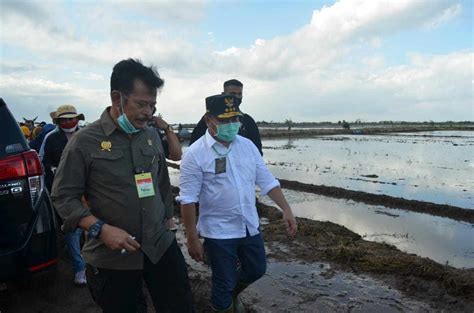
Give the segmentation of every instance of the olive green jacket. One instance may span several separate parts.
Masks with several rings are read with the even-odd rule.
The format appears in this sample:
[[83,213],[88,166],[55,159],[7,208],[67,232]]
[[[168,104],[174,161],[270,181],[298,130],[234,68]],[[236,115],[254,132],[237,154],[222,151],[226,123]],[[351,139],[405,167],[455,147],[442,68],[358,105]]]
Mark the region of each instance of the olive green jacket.
[[[64,232],[70,232],[77,228],[80,220],[85,217],[93,215],[108,224],[123,229],[136,238],[142,249],[134,253],[121,254],[120,250],[112,250],[99,239],[88,238],[83,248],[83,254],[87,263],[100,268],[124,270],[142,269],[144,254],[154,263],[158,261],[170,245],[174,239],[174,233],[167,229],[166,220],[172,217],[173,207],[170,182],[162,145],[156,130],[148,127],[135,134],[129,136],[116,126],[111,117],[107,108],[98,120],[76,133],[69,141],[62,154],[60,163],[57,169],[52,190],[52,201],[59,214],[64,219]],[[155,196],[139,198],[134,174],[150,171],[155,189]],[[81,199],[84,194],[90,207],[83,205]]]

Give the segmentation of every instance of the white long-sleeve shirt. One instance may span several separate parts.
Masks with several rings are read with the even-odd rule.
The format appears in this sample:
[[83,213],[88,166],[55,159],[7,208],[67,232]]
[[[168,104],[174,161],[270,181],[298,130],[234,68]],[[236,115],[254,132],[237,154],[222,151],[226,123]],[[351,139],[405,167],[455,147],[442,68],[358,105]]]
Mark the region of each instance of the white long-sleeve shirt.
[[[246,236],[246,227],[251,235],[259,234],[259,220],[255,204],[255,185],[259,186],[262,194],[266,194],[274,188],[279,186],[279,183],[269,171],[255,145],[248,139],[238,135],[228,148],[215,140],[207,131],[205,135],[191,145],[184,154],[180,168],[180,200],[182,204],[200,203],[197,229],[201,236],[216,239],[222,239],[241,238]],[[216,174],[216,159],[223,157],[226,154],[226,173]]]

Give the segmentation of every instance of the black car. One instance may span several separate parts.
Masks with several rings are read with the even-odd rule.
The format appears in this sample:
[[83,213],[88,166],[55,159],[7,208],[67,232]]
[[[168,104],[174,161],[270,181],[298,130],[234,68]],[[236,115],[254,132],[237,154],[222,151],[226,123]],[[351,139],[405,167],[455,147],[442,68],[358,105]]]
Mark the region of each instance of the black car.
[[35,150],[30,149],[17,122],[9,110],[5,102],[0,97],[0,283],[51,267],[58,262],[56,238],[57,232],[56,217],[48,194],[44,185],[44,172],[38,155]]

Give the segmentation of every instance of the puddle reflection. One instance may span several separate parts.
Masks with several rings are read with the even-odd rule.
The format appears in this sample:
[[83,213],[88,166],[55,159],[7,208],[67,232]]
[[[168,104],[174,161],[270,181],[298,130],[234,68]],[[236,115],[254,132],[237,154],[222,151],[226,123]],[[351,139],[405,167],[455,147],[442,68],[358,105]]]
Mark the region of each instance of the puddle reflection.
[[[284,193],[293,209],[296,216],[323,221],[330,221],[342,225],[364,237],[366,240],[391,243],[403,251],[432,259],[442,264],[448,263],[453,266],[460,268],[464,267],[469,268],[474,268],[474,225],[466,223],[454,221],[450,219],[412,212],[387,208],[382,206],[374,206],[341,199],[335,199],[308,193],[297,192],[285,189]],[[271,200],[266,197],[260,197],[264,203],[272,204]]]
[[451,205],[467,208],[473,208],[474,182],[474,136],[472,132],[427,132],[425,133],[380,135],[374,136],[346,135],[338,135],[301,139],[289,139],[267,140],[263,142],[265,159],[271,171],[276,177],[314,184],[332,186],[378,194],[384,194],[411,199]]

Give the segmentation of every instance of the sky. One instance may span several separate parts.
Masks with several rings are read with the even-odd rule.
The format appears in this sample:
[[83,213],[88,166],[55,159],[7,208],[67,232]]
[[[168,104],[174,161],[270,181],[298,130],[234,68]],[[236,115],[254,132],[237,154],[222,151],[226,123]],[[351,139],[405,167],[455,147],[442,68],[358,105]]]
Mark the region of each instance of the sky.
[[383,120],[426,121],[474,121],[473,1],[468,0],[401,0],[279,1],[127,1],[115,0],[93,1],[48,1],[0,0],[0,94],[18,120],[38,116],[38,120],[48,121],[50,112],[63,104],[73,104],[92,123],[110,103],[110,77],[114,64],[126,58],[138,58],[146,65],[155,65],[166,84],[157,98],[157,109],[169,123],[196,123],[205,111],[205,97],[222,92],[222,82],[235,77],[244,83],[244,97],[240,108],[258,121],[333,121],[346,120],[379,121]]

